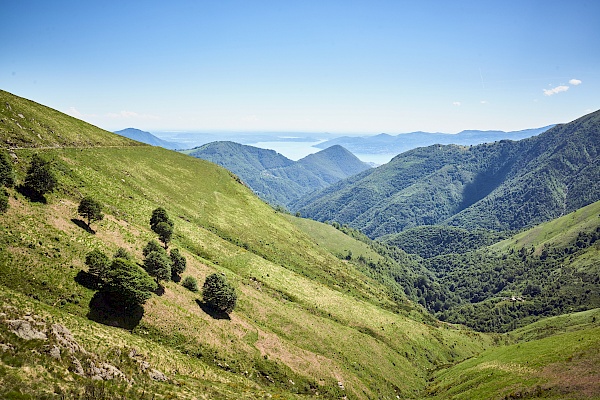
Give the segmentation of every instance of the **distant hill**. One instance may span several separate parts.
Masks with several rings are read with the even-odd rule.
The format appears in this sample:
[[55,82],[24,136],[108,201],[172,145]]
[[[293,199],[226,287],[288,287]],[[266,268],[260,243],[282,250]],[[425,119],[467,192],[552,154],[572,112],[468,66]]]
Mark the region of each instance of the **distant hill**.
[[121,136],[147,144],[154,146],[162,147],[168,149],[175,150],[185,148],[185,145],[173,142],[166,141],[159,138],[148,132],[133,128],[127,128],[122,130],[113,132]]
[[362,230],[371,237],[377,237],[417,226],[443,224],[470,229],[514,230],[550,220],[600,199],[600,110],[567,124],[557,126],[537,136],[517,141],[504,140],[475,146],[437,145],[410,150],[397,156],[387,164],[341,181],[321,191],[311,194],[292,204],[290,208],[317,220],[334,220]]
[[422,132],[422,131],[393,135],[383,133],[378,135],[357,137],[347,136],[337,138],[315,145],[315,147],[323,149],[335,145],[341,145],[353,153],[372,154],[398,154],[419,147],[424,147],[436,144],[474,145],[503,140],[518,140],[531,137],[540,134],[553,127],[555,125],[551,125],[540,128],[506,132],[504,131],[494,131],[466,130],[456,134]]
[[322,189],[338,181],[370,168],[368,164],[362,162],[351,153],[340,146],[333,146],[329,148],[308,156],[296,162],[274,151],[226,141],[220,141],[207,144],[184,152],[194,157],[211,161],[228,169],[237,175],[256,193],[266,201],[276,205],[286,206],[300,197],[316,190]]

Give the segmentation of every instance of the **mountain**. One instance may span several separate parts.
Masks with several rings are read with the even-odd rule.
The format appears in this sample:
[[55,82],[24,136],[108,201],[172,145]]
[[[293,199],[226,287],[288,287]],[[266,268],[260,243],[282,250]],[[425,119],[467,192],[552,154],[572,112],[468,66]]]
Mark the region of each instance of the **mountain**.
[[176,143],[163,140],[155,136],[148,132],[133,128],[127,128],[122,130],[113,132],[119,135],[137,141],[154,146],[157,146],[172,150],[181,149],[185,147],[184,145]]
[[[193,398],[199,395],[211,398],[307,398],[370,398],[421,397],[431,370],[466,359],[494,345],[492,336],[438,322],[406,298],[391,298],[388,287],[332,254],[290,222],[287,215],[274,211],[226,170],[214,164],[165,149],[145,145],[92,126],[25,99],[0,90],[0,141],[13,162],[18,183],[22,183],[34,153],[49,161],[60,185],[42,201],[32,201],[18,188],[7,188],[9,207],[0,217],[0,398]],[[119,248],[127,249],[137,264],[142,264],[144,245],[157,236],[148,226],[152,210],[163,206],[174,222],[174,233],[168,249],[177,248],[188,261],[184,276],[196,278],[200,285],[210,273],[224,273],[238,294],[238,305],[227,318],[207,307],[200,293],[191,292],[175,281],[164,281],[143,307],[120,313],[109,310],[85,264],[86,254],[97,249],[112,257]],[[92,233],[78,217],[78,202],[89,195],[103,205],[104,219],[94,223]]]
[[437,133],[422,132],[422,131],[400,134],[394,136],[383,133],[378,135],[358,137],[354,136],[345,136],[326,141],[314,146],[323,149],[335,145],[340,145],[357,154],[398,154],[419,147],[423,147],[438,144],[474,145],[503,140],[518,140],[531,137],[540,134],[553,127],[553,125],[540,128],[506,132],[504,131],[491,131],[469,130],[462,131],[457,134]]
[[333,220],[360,229],[371,237],[378,237],[418,226],[444,224],[468,229],[513,230],[531,226],[560,216],[600,199],[600,110],[567,124],[557,126],[537,136],[517,141],[504,140],[475,146],[437,145],[410,150],[397,156],[388,163],[375,169],[365,171],[305,197],[290,205],[290,209],[317,220]]
[[[0,149],[15,169],[17,186],[6,188],[9,206],[0,219],[0,398],[121,398],[320,399],[359,398],[519,398],[543,395],[547,398],[595,398],[600,392],[598,376],[598,310],[542,320],[505,335],[491,335],[437,320],[420,305],[407,299],[404,290],[391,292],[396,280],[427,272],[418,260],[392,247],[380,254],[382,247],[345,227],[296,218],[274,210],[258,198],[230,172],[211,163],[157,147],[148,146],[102,130],[30,101],[0,90]],[[221,272],[234,287],[239,301],[229,316],[211,309],[201,296],[172,280],[164,281],[143,307],[126,310],[109,308],[84,260],[93,249],[111,256],[123,247],[140,266],[145,245],[157,236],[148,226],[152,210],[162,205],[175,223],[169,249],[178,249],[188,262],[184,275],[196,278],[200,285],[209,274]],[[548,285],[565,284],[567,294],[579,284],[582,271],[593,277],[599,241],[590,246],[597,209],[586,208],[528,235],[499,243],[497,252],[518,252],[531,244],[558,246],[547,253],[553,257],[567,244],[579,247],[563,255],[560,279]],[[58,181],[58,188],[41,199],[30,199],[20,186],[34,154],[47,159]],[[104,219],[93,224],[93,232],[78,218],[78,202],[89,195],[103,205]],[[424,302],[438,291],[424,279],[415,280]],[[492,320],[495,310],[485,309],[477,314]],[[573,271],[564,262],[574,255]],[[513,311],[519,306],[508,303],[504,308]],[[579,292],[596,297],[597,290]]]
[[285,206],[305,195],[315,190],[324,188],[340,180],[370,168],[352,154],[340,146],[335,146],[308,156],[296,162],[289,159],[274,151],[231,142],[222,141],[210,143],[194,149],[183,151],[188,155],[210,161],[227,168],[238,176],[258,195],[266,201],[272,204]]

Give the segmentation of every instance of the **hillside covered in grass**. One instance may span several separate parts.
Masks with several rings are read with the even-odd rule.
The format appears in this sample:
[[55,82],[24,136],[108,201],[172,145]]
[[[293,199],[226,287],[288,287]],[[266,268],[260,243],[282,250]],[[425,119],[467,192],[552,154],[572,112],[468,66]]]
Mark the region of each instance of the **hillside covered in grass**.
[[[145,386],[126,383],[148,377],[147,368],[157,369],[167,377],[167,382],[151,380],[148,387],[160,397],[195,398],[257,398],[269,394],[291,399],[299,394],[323,397],[385,398],[419,396],[433,368],[469,357],[491,345],[491,337],[433,321],[407,300],[392,299],[387,288],[319,246],[284,217],[256,197],[229,172],[213,164],[164,149],[141,145],[2,91],[2,111],[1,140],[14,163],[18,183],[22,182],[33,154],[49,160],[60,184],[40,202],[34,202],[15,189],[9,188],[9,209],[0,216],[0,278],[4,308],[0,317],[3,348],[0,376],[2,390],[28,394],[33,397],[57,395],[97,388],[91,378],[94,365],[109,364],[121,371],[127,379],[111,379],[106,399],[128,390],[142,394]],[[228,318],[221,318],[204,310],[201,295],[191,292],[176,282],[163,282],[164,290],[148,299],[141,313],[124,317],[104,315],[96,309],[96,291],[85,285],[85,255],[95,248],[111,254],[124,247],[141,264],[143,246],[156,235],[148,227],[152,209],[163,206],[176,223],[170,248],[178,248],[187,259],[186,273],[202,283],[209,273],[223,272],[238,292],[238,304]],[[94,224],[95,234],[82,227],[76,208],[83,196],[92,196],[104,206],[105,219]],[[16,337],[10,321],[31,319],[49,339],[28,341]],[[56,322],[66,327],[85,352],[64,350],[50,327]],[[42,126],[57,137],[46,137],[43,142],[21,120]],[[48,356],[53,345],[59,346],[61,359]],[[145,370],[135,360],[138,352],[149,365]],[[74,374],[76,357],[82,366],[81,375]],[[29,372],[32,367],[39,371],[33,377]],[[37,355],[25,356],[33,348]]]
[[[214,164],[160,148],[141,145],[5,92],[0,92],[0,142],[15,170],[16,186],[7,188],[9,206],[0,219],[0,398],[136,398],[140,399],[287,398],[442,398],[463,375],[464,363],[495,359],[501,371],[505,362],[500,353],[531,339],[538,327],[514,336],[478,333],[462,326],[437,321],[405,293],[393,289],[398,280],[428,272],[406,252],[381,253],[358,233],[344,234],[341,228],[293,217],[270,208],[228,171]],[[202,294],[190,291],[177,281],[166,280],[136,312],[106,313],[96,287],[90,284],[86,256],[94,249],[111,255],[123,248],[138,265],[142,265],[144,246],[157,237],[150,227],[150,218],[156,207],[164,207],[175,224],[170,246],[188,259],[184,276],[195,277],[200,284],[212,273],[222,273],[234,287],[239,300],[231,314],[215,313],[204,301]],[[34,201],[20,188],[34,154],[49,161],[58,182],[57,189]],[[508,387],[503,374],[472,380],[463,391],[479,390],[478,382],[493,385],[484,390],[497,396],[549,388],[547,381],[522,378],[517,389]],[[88,227],[76,212],[82,198],[92,197],[103,205],[104,218]],[[552,356],[557,368],[569,367],[580,353],[595,348],[588,341]],[[44,136],[23,121],[41,126],[61,137]],[[593,397],[595,388],[575,389],[575,395]],[[594,338],[594,327],[585,325],[580,333]],[[553,383],[564,386],[565,381],[555,377]],[[554,325],[552,334],[558,333],[563,325]],[[488,371],[476,365],[475,372]]]

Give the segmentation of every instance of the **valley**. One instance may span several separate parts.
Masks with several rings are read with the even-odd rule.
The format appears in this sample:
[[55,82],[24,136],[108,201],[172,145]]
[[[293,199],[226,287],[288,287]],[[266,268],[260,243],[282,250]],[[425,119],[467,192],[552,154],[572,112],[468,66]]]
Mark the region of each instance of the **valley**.
[[[440,146],[403,153],[381,168],[337,173],[326,157],[302,166],[330,186],[290,206],[290,210],[328,223],[301,218],[266,203],[244,184],[240,174],[199,158],[126,139],[15,95],[0,90],[0,141],[14,170],[16,185],[5,188],[8,207],[0,216],[0,398],[290,398],[422,399],[427,398],[598,398],[599,315],[598,310],[600,223],[597,152],[598,112],[528,140],[466,147]],[[81,276],[88,272],[85,255],[96,248],[112,255],[122,247],[141,265],[144,245],[156,236],[148,223],[154,209],[164,206],[175,224],[170,248],[178,248],[187,260],[186,274],[202,282],[213,272],[224,274],[239,296],[236,308],[224,318],[202,308],[202,296],[171,280],[164,281],[136,315],[101,317],[94,313],[96,291],[82,283]],[[58,182],[57,188],[35,202],[20,188],[34,154],[49,161]],[[77,223],[77,204],[87,195],[103,204],[104,219],[94,223],[92,233]],[[452,252],[435,251],[444,225],[464,229],[463,235],[450,232]],[[397,237],[409,226],[429,250],[419,253],[417,237]],[[327,166],[329,180],[309,165]],[[426,224],[443,226],[436,234],[419,227]],[[526,298],[523,304],[510,301],[511,296]],[[23,334],[27,325],[35,337]]]

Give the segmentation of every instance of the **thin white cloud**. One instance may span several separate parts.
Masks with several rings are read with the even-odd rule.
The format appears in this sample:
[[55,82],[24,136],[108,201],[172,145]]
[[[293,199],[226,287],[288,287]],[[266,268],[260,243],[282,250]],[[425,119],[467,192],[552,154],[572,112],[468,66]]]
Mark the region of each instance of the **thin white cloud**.
[[484,100],[482,100],[481,99],[480,104],[488,104],[488,101]]
[[543,89],[544,95],[549,96],[563,92],[566,92],[569,88],[570,87],[565,85],[561,85],[550,89]]
[[457,101],[456,101],[452,103],[454,106],[461,106],[461,102]]
[[82,113],[77,109],[74,107],[69,107],[69,109],[65,111],[66,114],[76,118],[81,119],[97,117],[97,115],[93,114],[86,114]]
[[574,86],[577,86],[581,84],[583,82],[580,80],[576,79],[572,79],[569,81],[569,85],[570,84]]
[[121,111],[118,113],[110,113],[106,114],[107,117],[113,119],[130,119],[151,120],[157,120],[160,118],[158,117],[153,115],[145,114],[141,114],[131,111]]

